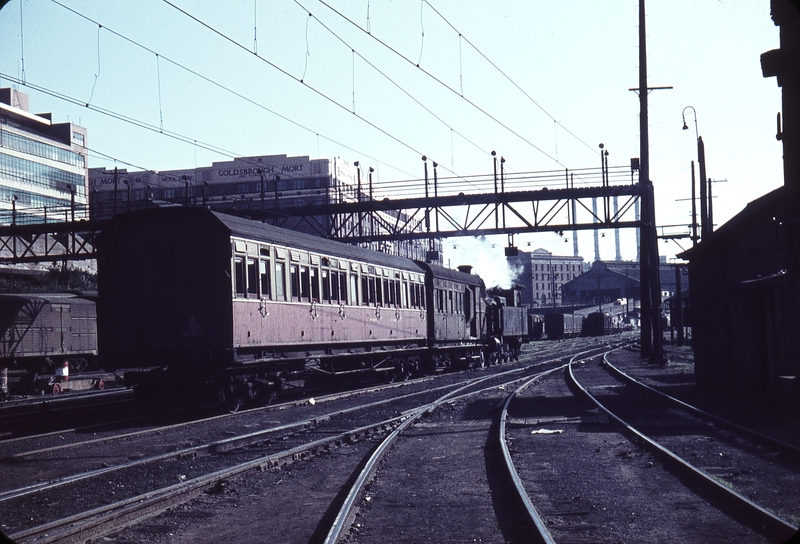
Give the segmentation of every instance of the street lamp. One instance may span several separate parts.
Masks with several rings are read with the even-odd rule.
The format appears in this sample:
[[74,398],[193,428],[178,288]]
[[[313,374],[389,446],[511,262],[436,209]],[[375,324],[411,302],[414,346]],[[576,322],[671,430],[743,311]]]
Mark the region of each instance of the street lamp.
[[186,175],[182,175],[182,180],[184,181],[185,187],[185,207],[189,207],[190,203],[189,196],[189,177]]
[[683,130],[688,130],[688,126],[685,118],[685,111],[690,108],[694,116],[697,142],[699,170],[700,172],[700,217],[701,239],[705,239],[710,234],[712,229],[709,223],[708,200],[707,196],[706,183],[707,183],[705,157],[703,140],[699,133],[697,126],[697,116],[695,108],[688,106],[682,110],[683,126]]

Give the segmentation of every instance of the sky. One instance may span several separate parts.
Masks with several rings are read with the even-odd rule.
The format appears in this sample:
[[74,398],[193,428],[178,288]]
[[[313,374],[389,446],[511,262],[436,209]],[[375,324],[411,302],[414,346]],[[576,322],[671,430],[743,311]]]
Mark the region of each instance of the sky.
[[[422,154],[439,164],[439,177],[491,174],[493,149],[504,158],[508,174],[599,167],[599,144],[603,142],[611,166],[626,167],[639,154],[639,99],[630,89],[639,86],[638,1],[587,0],[554,2],[537,0],[334,0],[140,1],[10,0],[0,11],[0,87],[15,87],[28,94],[32,113],[52,112],[54,122],[71,121],[87,128],[90,167],[166,170],[206,166],[238,156],[278,154],[316,158],[341,157],[375,169],[376,191],[423,176]],[[696,130],[704,139],[708,176],[714,180],[714,221],[719,227],[751,201],[783,184],[782,147],[775,137],[781,95],[776,79],[761,76],[760,54],[779,47],[779,30],[770,19],[769,0],[649,0],[646,11],[648,87],[673,87],[649,93],[650,176],[655,188],[657,223],[666,234],[687,233],[691,218],[691,160],[697,161]],[[444,264],[473,264],[484,278],[503,272],[505,236],[486,239],[461,238],[444,241]],[[573,255],[572,233],[519,234],[513,242],[523,250],[542,248],[559,255]],[[659,252],[671,262],[691,241],[660,241]],[[635,231],[621,230],[623,259],[636,259]],[[591,232],[579,233],[579,252],[589,263],[595,259]],[[614,235],[601,237],[600,259],[615,258]],[[682,130],[684,113],[689,130]]]

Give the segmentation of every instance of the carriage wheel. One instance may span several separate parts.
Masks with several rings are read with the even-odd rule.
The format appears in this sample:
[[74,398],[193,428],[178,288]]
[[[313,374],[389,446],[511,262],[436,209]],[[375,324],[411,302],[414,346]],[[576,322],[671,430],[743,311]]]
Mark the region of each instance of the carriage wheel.
[[220,406],[232,413],[235,413],[241,407],[242,401],[241,397],[235,394],[231,385],[225,384],[227,385],[221,385],[217,390],[217,401]]

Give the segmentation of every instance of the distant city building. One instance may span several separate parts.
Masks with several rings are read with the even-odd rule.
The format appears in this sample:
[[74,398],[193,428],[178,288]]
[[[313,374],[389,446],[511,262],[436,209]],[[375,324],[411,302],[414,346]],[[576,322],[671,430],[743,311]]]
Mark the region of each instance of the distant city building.
[[[269,155],[237,158],[230,161],[215,162],[209,167],[164,171],[130,171],[123,169],[92,168],[89,172],[89,183],[92,190],[91,208],[95,219],[107,219],[117,213],[168,203],[193,206],[206,206],[215,210],[233,212],[255,212],[304,206],[349,203],[381,199],[385,196],[373,191],[369,176],[360,171],[357,164],[340,158],[311,159],[307,156]],[[361,236],[385,232],[384,226],[398,223],[396,211],[390,210],[372,214],[320,215],[305,219],[289,218],[280,221],[279,226],[318,235],[322,229],[329,237],[340,233],[350,236]],[[369,244],[372,248],[388,253],[422,260],[426,260],[427,241],[395,241]],[[434,249],[439,251],[438,262],[441,262],[441,242],[436,240]]]
[[563,305],[561,288],[567,282],[583,274],[584,257],[566,256],[556,256],[544,249],[537,249],[532,252],[518,251],[517,256],[507,257],[508,265],[517,272],[516,283],[523,287],[522,294],[522,304],[531,308],[545,308]]
[[29,113],[29,95],[10,88],[1,88],[0,93],[0,224],[23,223],[36,223],[86,218],[88,209],[87,132],[85,128],[69,123],[53,123],[51,113],[35,114]]
[[[621,299],[640,300],[640,270],[638,262],[626,261],[596,261],[586,273],[565,284],[562,289],[565,305],[577,306],[611,302]],[[662,301],[676,294],[676,268],[666,263],[661,263],[659,267]],[[680,269],[682,290],[687,289],[689,284],[686,269]]]
[[631,299],[638,300],[640,296],[639,263],[611,262],[595,261],[589,271],[564,285],[563,292],[565,304],[574,306],[591,305],[610,302],[620,299]]

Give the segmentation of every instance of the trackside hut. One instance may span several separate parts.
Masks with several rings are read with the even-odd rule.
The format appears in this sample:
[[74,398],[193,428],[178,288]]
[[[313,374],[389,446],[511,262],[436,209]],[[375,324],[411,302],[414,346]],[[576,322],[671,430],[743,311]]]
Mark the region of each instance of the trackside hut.
[[697,388],[710,392],[747,397],[757,400],[777,399],[787,403],[800,370],[800,363],[790,341],[797,327],[797,320],[789,294],[794,290],[792,277],[786,274],[787,265],[784,188],[779,188],[748,204],[743,210],[704,241],[679,256],[689,261],[690,293]]

